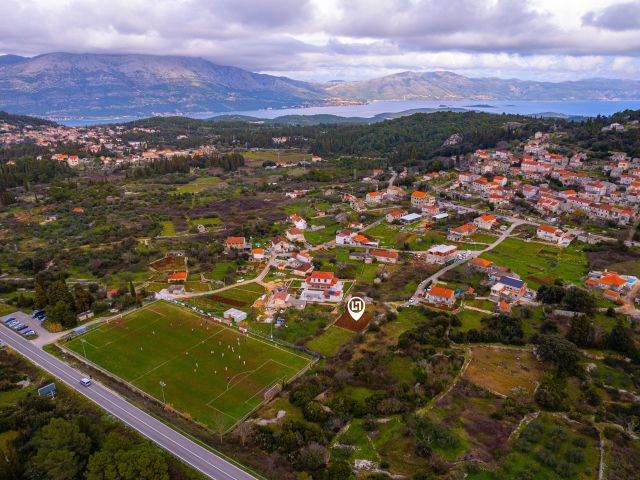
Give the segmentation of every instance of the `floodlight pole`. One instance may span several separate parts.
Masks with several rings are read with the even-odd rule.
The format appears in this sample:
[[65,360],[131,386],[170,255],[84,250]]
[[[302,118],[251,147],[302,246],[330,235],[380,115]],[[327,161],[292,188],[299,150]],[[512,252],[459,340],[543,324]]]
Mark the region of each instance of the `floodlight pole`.
[[86,351],[86,341],[85,339],[81,339],[82,347],[83,345],[83,350],[85,358],[87,358]]
[[165,386],[166,388],[166,383],[162,381],[159,382],[159,383],[161,387],[163,398],[163,403],[166,404],[165,394],[164,389]]

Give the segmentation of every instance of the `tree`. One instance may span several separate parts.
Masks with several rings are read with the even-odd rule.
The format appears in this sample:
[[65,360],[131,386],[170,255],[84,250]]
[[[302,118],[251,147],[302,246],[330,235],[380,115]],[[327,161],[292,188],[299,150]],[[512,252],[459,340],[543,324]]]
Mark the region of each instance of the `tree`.
[[126,443],[119,448],[115,446],[107,446],[90,457],[85,474],[87,480],[169,480],[168,467],[161,453],[155,448],[149,445],[143,445],[133,448]]
[[633,340],[633,332],[624,326],[620,319],[612,329],[607,339],[607,346],[612,350],[620,352],[634,360],[638,360],[638,350]]
[[37,275],[35,281],[34,289],[35,295],[35,307],[39,309],[46,307],[49,303],[49,299],[47,293],[47,289],[42,275]]
[[73,327],[77,325],[77,320],[76,315],[69,304],[63,301],[59,301],[52,307],[47,309],[47,319],[54,323],[58,323],[64,327],[68,328]]
[[132,281],[130,281],[129,284],[129,292],[131,296],[131,297],[136,298],[136,293],[135,288]]
[[61,418],[53,418],[50,422],[36,433],[28,445],[36,450],[36,454],[30,459],[26,467],[27,477],[34,479],[71,480],[77,477],[83,469],[91,449],[91,439],[81,431],[77,424]]
[[593,324],[585,315],[579,315],[572,318],[570,328],[567,334],[567,339],[580,347],[588,347],[593,345],[595,333],[594,331]]
[[594,312],[597,305],[595,297],[586,290],[575,287],[572,287],[566,290],[565,295],[562,301],[563,305],[569,310],[590,314]]
[[65,281],[61,279],[53,282],[50,284],[47,290],[47,294],[49,305],[55,305],[59,302],[63,302],[68,304],[73,312],[75,309],[75,305],[74,298]]
[[543,360],[551,362],[555,364],[559,370],[570,372],[576,368],[580,359],[580,352],[574,343],[558,335],[538,335],[534,340],[536,347],[536,352]]
[[92,307],[94,299],[84,286],[79,284],[74,287],[75,304],[78,312],[83,312],[87,311]]

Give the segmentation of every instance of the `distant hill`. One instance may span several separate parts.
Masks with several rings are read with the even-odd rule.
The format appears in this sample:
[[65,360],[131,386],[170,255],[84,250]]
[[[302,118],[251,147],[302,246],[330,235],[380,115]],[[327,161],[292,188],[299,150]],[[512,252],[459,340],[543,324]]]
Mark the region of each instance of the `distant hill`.
[[[493,78],[470,78],[449,72],[406,72],[357,82],[332,81],[324,84],[303,82],[288,78],[255,73],[235,67],[218,65],[201,58],[128,54],[86,54],[50,53],[31,58],[9,55],[0,56],[0,108],[13,113],[35,115],[61,120],[67,119],[128,117],[139,118],[157,115],[200,115],[218,112],[324,105],[346,100],[372,101],[377,100],[469,100],[471,105],[492,100],[625,100],[640,99],[640,80],[591,79],[556,83]],[[291,120],[301,124],[313,121],[293,115]],[[329,123],[344,123],[343,119],[324,117]],[[367,122],[356,118],[349,122]]]
[[542,82],[494,78],[471,78],[445,71],[446,72],[405,72],[363,81],[341,83],[328,86],[326,90],[333,96],[348,99],[379,100],[537,100],[640,100],[640,81],[596,78],[574,81],[556,82]]
[[0,108],[13,112],[62,117],[147,116],[159,113],[188,113],[288,107],[314,104],[327,96],[321,87],[287,78],[253,73],[239,68],[217,65],[200,58],[168,56],[51,53],[27,59],[11,58],[0,59]]
[[16,126],[20,127],[28,125],[35,126],[53,126],[57,125],[56,122],[51,121],[41,118],[23,115],[17,115],[8,113],[4,111],[0,111],[0,123],[5,123]]

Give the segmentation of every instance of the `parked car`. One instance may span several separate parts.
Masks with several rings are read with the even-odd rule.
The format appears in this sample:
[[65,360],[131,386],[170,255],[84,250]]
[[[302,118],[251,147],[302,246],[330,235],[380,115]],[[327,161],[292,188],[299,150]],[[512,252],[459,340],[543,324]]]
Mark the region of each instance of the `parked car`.
[[15,320],[13,320],[7,324],[10,328],[13,328],[14,326],[19,324],[19,321],[14,319]]
[[6,324],[10,324],[9,323],[16,320],[15,317],[11,317],[7,319],[3,322]]
[[27,326],[29,325],[22,324],[20,324],[13,328],[19,332],[24,330],[30,327]]
[[25,331],[24,332],[23,330],[22,335],[27,336],[31,335],[35,335],[37,333],[34,330],[30,329]]

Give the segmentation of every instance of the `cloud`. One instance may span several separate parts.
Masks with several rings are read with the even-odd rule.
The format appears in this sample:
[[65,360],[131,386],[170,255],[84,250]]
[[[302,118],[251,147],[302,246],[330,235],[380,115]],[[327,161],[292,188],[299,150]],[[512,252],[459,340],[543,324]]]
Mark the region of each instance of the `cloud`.
[[46,0],[3,0],[0,4],[0,52],[33,55],[54,51],[136,53],[199,56],[221,64],[233,65],[257,71],[281,72],[305,79],[362,78],[406,70],[454,69],[478,75],[515,75],[528,78],[590,76],[607,74],[607,68],[619,76],[637,75],[640,52],[640,8],[635,2],[605,1],[610,3],[601,6],[599,0],[564,1],[559,6],[556,0],[132,0]]
[[613,31],[627,31],[640,30],[640,3],[634,2],[615,4],[598,11],[591,11],[583,16],[583,20],[584,24],[601,28]]

